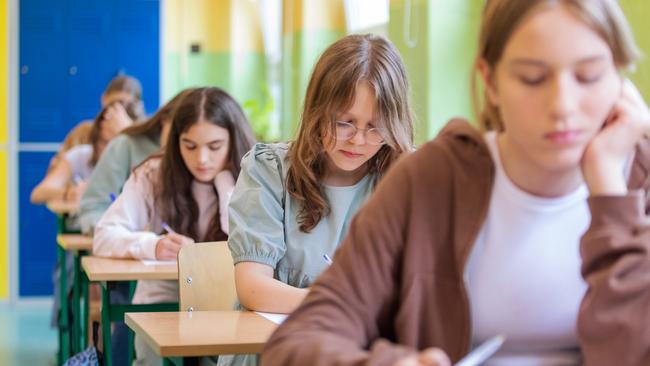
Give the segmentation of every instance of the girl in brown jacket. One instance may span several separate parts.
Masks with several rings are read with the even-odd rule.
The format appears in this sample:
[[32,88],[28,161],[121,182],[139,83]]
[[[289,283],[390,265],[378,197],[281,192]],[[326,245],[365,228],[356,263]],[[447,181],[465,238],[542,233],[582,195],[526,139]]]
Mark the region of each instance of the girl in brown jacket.
[[485,85],[481,121],[485,131],[478,131],[463,121],[452,121],[436,139],[392,168],[366,206],[359,211],[331,267],[316,281],[306,299],[271,338],[261,358],[264,365],[450,365],[489,337],[502,333],[507,340],[488,365],[650,365],[650,329],[647,325],[650,306],[650,228],[648,194],[650,190],[650,143],[642,136],[650,127],[650,111],[635,87],[620,74],[635,61],[638,51],[617,1],[611,0],[487,0],[483,15],[476,68]]

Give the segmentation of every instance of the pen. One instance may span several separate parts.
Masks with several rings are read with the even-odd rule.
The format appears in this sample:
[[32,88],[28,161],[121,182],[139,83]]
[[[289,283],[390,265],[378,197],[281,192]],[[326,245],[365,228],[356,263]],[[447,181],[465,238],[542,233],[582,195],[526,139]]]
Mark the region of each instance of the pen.
[[506,337],[503,335],[499,335],[489,339],[473,350],[453,366],[476,366],[480,365],[489,358],[501,347],[504,342]]
[[113,192],[110,192],[109,194],[109,198],[111,202],[114,202],[115,201],[117,197],[116,196]]
[[330,255],[324,254],[323,257],[324,261],[329,265],[333,264],[332,263],[332,259],[328,256]]
[[174,234],[176,234],[176,232],[170,228],[170,227],[167,223],[163,222],[161,226],[162,226],[163,229],[169,233]]

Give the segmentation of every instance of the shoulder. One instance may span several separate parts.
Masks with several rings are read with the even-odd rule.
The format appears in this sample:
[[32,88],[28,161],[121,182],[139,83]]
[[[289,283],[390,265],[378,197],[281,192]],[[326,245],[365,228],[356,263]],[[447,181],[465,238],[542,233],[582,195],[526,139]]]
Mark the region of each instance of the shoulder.
[[256,143],[249,152],[245,154],[242,160],[242,171],[258,170],[271,172],[276,171],[283,177],[286,173],[286,169],[288,164],[288,160],[287,156],[288,152],[288,145],[284,143],[276,143],[272,144],[260,143]]
[[419,149],[405,158],[404,160],[410,160],[408,164],[414,167],[448,167],[451,165],[456,165],[464,167],[470,167],[474,165],[492,161],[487,145],[484,139],[483,133],[463,119],[453,119],[445,125],[434,139],[426,143]]
[[463,186],[470,190],[474,187],[483,187],[493,179],[494,171],[494,164],[487,146],[483,137],[483,133],[464,120],[454,119],[447,124],[434,139],[421,146],[418,150],[403,157],[391,168],[386,176],[379,183],[386,180],[397,191],[403,190],[408,186],[416,199],[422,194],[433,195],[441,199]]
[[93,149],[92,145],[88,144],[80,144],[82,145],[77,145],[73,147],[65,153],[66,160],[67,159],[69,159],[81,157],[89,157],[92,153]]
[[68,135],[72,138],[82,139],[87,137],[92,129],[94,122],[93,120],[84,120],[76,125],[69,133]]

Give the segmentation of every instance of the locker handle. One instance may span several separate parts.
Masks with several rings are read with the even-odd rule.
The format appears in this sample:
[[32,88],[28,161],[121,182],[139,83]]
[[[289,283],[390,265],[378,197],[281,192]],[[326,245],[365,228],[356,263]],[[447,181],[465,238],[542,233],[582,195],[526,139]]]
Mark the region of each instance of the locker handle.
[[29,71],[29,67],[27,65],[23,65],[20,70],[20,71],[22,75],[26,75]]
[[71,66],[69,69],[69,75],[73,76],[76,75],[78,70],[76,66]]

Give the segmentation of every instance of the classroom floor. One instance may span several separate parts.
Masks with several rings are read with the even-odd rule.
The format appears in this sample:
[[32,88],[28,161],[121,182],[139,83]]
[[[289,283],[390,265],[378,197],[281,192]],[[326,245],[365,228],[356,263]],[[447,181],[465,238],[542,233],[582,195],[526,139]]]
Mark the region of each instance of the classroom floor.
[[56,364],[56,352],[58,344],[56,330],[50,327],[50,318],[51,306],[45,302],[37,304],[17,305],[0,304],[0,365],[4,366],[23,365],[47,366]]

